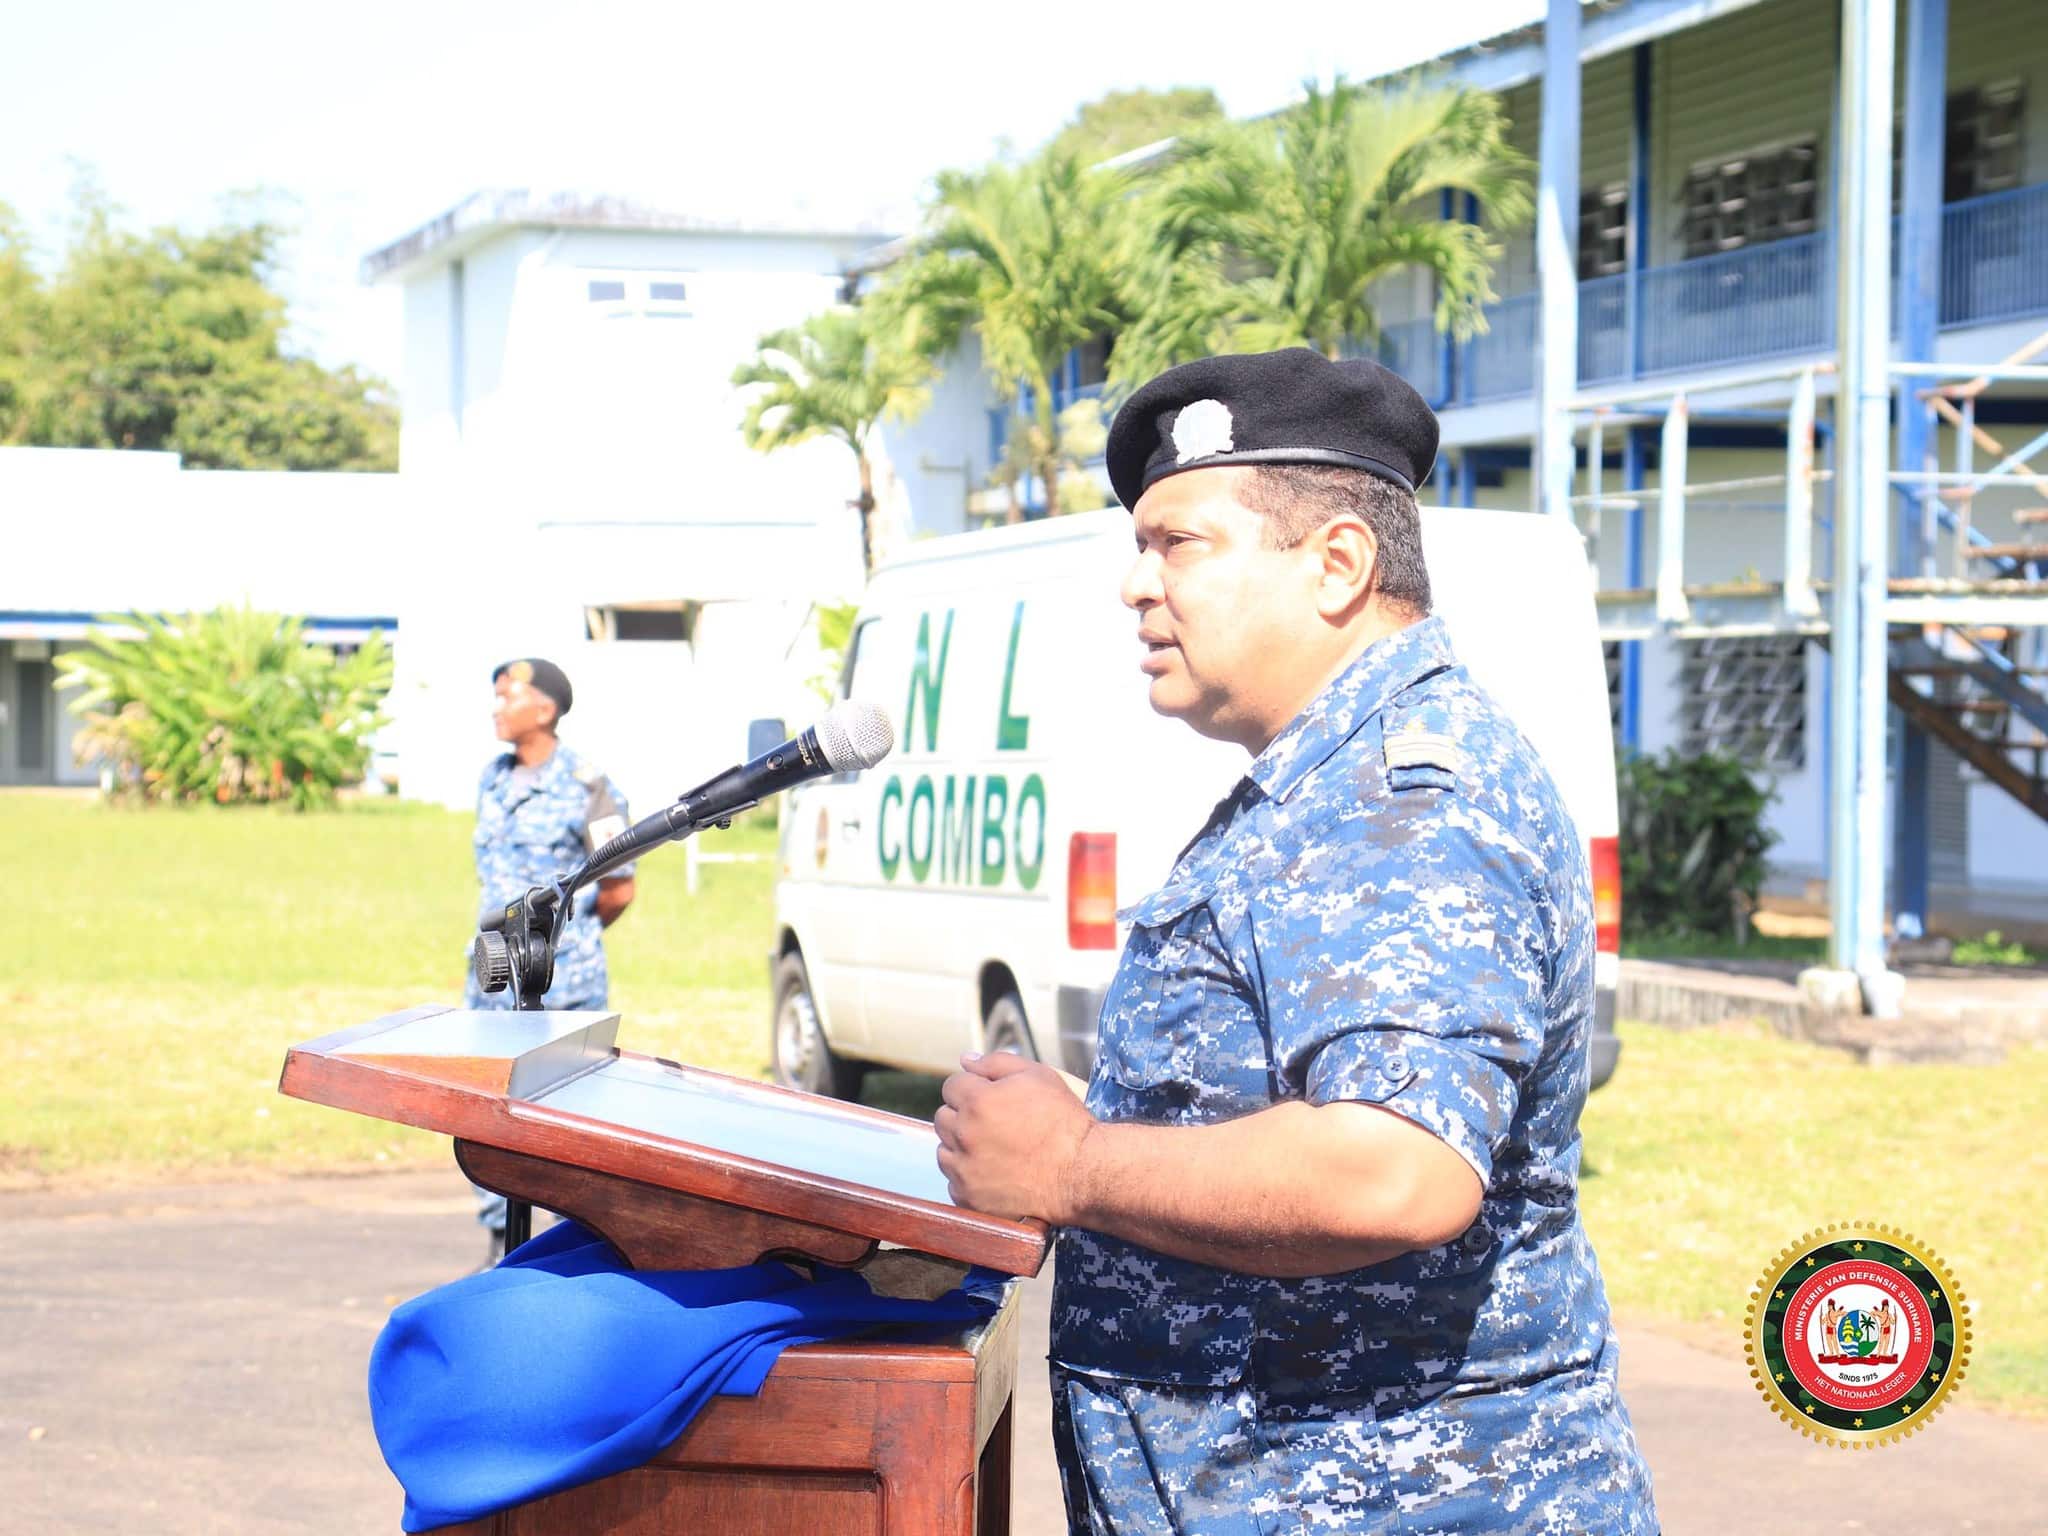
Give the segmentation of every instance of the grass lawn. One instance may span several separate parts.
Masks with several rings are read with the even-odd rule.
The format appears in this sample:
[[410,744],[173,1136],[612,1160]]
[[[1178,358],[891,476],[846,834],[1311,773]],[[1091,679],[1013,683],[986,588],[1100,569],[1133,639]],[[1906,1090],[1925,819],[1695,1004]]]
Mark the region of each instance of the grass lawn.
[[[0,794],[0,876],[23,895],[0,948],[0,1186],[52,1179],[109,1182],[446,1161],[445,1139],[279,1097],[275,1080],[288,1045],[405,1005],[458,998],[474,903],[467,815],[373,801],[314,817],[259,811],[118,812],[62,795]],[[1776,1251],[1810,1228],[1841,1220],[1884,1222],[1912,1231],[1951,1264],[1973,1307],[1978,1340],[1966,1397],[2048,1414],[2048,1218],[2036,1194],[2048,1181],[2040,1114],[2048,1099],[2048,1050],[2017,1054],[2001,1067],[1860,1067],[1839,1054],[1738,1030],[1671,1031],[1626,1025],[1622,1068],[1586,1109],[1585,1212],[1618,1308],[1633,1316],[1686,1323],[1738,1351],[1747,1290]],[[771,862],[705,867],[699,895],[687,895],[680,848],[642,861],[639,900],[607,942],[624,1045],[749,1076],[765,1070]],[[936,1100],[930,1081],[882,1074],[867,1097],[902,1112],[928,1114]],[[723,835],[723,847],[770,852],[773,834],[758,824]]]
[[[275,1085],[287,1046],[422,1001],[458,1002],[476,902],[468,815],[384,801],[357,802],[337,814],[297,816],[265,809],[113,810],[68,795],[0,794],[0,878],[19,893],[16,919],[0,944],[0,1186],[53,1176],[108,1181],[443,1161],[446,1139],[279,1096]],[[640,864],[638,901],[607,941],[623,1045],[748,1076],[766,1068],[770,862],[704,866],[698,895],[687,894],[682,850],[670,848]],[[773,853],[773,829],[758,824],[715,835],[722,849]]]
[[1976,1343],[1964,1392],[1968,1399],[2048,1416],[2048,1220],[2037,1194],[2048,1177],[2042,1110],[2048,1103],[2048,1049],[2017,1052],[2001,1067],[1934,1065],[1866,1068],[1839,1053],[1740,1028],[1682,1031],[1624,1024],[1622,1062],[1611,1084],[1591,1096],[1585,1115],[1584,1213],[1614,1300],[1627,1313],[1705,1325],[1707,1337],[1739,1352],[1749,1289],[1778,1250],[1814,1227],[1850,1221],[1888,1224],[1917,1236],[1949,1265],[1969,1304]]

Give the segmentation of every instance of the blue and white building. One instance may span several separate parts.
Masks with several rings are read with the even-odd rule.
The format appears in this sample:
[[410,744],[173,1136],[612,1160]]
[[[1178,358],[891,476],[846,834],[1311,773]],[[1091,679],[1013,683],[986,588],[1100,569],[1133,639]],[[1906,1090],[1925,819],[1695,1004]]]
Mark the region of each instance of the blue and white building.
[[[1588,534],[1608,639],[1617,742],[1626,749],[1734,751],[1774,783],[1775,894],[1831,901],[1843,963],[1880,985],[1886,908],[1906,934],[1934,917],[1963,927],[2048,927],[2048,475],[2048,372],[2048,73],[2048,15],[2027,0],[1552,0],[1545,22],[1435,60],[1438,77],[1501,93],[1517,143],[1539,167],[1536,223],[1507,235],[1485,334],[1458,344],[1436,332],[1426,276],[1383,285],[1379,352],[1440,410],[1444,446],[1432,490],[1443,503],[1571,514]],[[1002,410],[964,354],[928,418],[897,438],[898,458],[986,473],[1001,449]],[[924,475],[915,512],[919,526],[960,526],[958,485]],[[1851,599],[1831,577],[1854,535],[1868,580]],[[1101,376],[1100,357],[1075,356],[1063,392],[1084,392]],[[1854,187],[1872,212],[1844,223],[1843,196]],[[1445,199],[1443,218],[1485,216]]]

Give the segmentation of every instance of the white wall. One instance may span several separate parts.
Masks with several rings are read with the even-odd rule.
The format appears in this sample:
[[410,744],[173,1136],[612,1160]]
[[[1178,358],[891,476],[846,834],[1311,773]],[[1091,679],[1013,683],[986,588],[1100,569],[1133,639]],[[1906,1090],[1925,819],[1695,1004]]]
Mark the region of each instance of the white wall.
[[[843,446],[823,440],[764,456],[746,447],[739,429],[745,401],[730,379],[768,331],[797,324],[835,302],[843,263],[867,243],[859,238],[587,230],[499,232],[463,253],[465,403],[459,437],[446,419],[451,358],[445,264],[408,280],[405,479],[424,513],[411,534],[393,737],[407,796],[469,806],[482,763],[500,749],[490,731],[490,671],[508,657],[543,654],[565,668],[578,696],[562,737],[612,774],[633,801],[651,808],[741,755],[747,718],[799,715],[811,706],[791,691],[806,662],[785,659],[816,601],[847,601],[861,586],[854,459]],[[586,607],[680,601],[705,602],[694,644],[588,640]],[[591,301],[592,281],[624,284],[624,301]],[[681,302],[652,300],[652,282],[683,284]]]
[[[698,502],[670,497],[674,487],[614,480],[619,495],[551,473],[521,473],[516,466],[441,476],[447,517],[416,532],[410,586],[402,598],[404,639],[392,704],[403,794],[467,807],[484,759],[499,750],[490,729],[490,674],[498,663],[517,656],[544,655],[566,670],[578,696],[562,738],[595,758],[636,801],[678,794],[706,772],[737,759],[749,717],[802,712],[793,692],[808,661],[786,656],[806,623],[812,601],[849,601],[861,588],[858,534],[850,513],[817,496],[784,498],[785,512],[721,495]],[[695,644],[588,640],[585,607],[685,600],[704,602]],[[647,509],[672,500],[666,516]]]
[[[62,654],[97,616],[127,612],[180,613],[238,604],[311,618],[392,620],[399,614],[408,530],[414,521],[403,481],[392,475],[184,470],[175,454],[87,450],[0,449],[0,612],[23,615],[0,623],[0,637],[49,637]],[[65,709],[74,694],[58,693],[58,782],[95,783],[96,769],[75,761],[79,727]]]
[[961,532],[967,528],[967,497],[987,487],[993,466],[990,458],[988,412],[998,404],[983,367],[978,339],[970,335],[960,343],[933,382],[929,406],[912,422],[885,422],[880,433],[877,494],[891,539],[899,543],[904,539]]

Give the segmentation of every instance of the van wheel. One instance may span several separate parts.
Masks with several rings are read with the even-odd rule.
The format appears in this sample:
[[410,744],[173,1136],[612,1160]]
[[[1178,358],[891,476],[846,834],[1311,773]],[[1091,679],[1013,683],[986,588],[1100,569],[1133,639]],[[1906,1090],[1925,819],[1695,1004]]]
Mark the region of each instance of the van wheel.
[[849,1100],[856,1100],[864,1073],[863,1066],[837,1058],[827,1042],[800,954],[783,955],[775,967],[775,1007],[771,1040],[771,1071],[776,1084],[808,1093]]
[[984,1024],[984,1051],[990,1053],[1007,1051],[1033,1061],[1040,1060],[1019,995],[1010,991],[997,999],[990,1009]]

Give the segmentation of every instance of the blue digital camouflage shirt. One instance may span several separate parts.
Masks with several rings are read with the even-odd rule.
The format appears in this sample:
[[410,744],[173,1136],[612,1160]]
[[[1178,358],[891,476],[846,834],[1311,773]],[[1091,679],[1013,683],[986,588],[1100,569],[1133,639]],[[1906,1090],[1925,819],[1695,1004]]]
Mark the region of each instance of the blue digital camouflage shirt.
[[1052,1328],[1056,1436],[1074,1530],[1207,1532],[1392,1529],[1404,1532],[1650,1532],[1656,1528],[1647,1472],[1618,1392],[1608,1304],[1575,1199],[1593,1009],[1594,928],[1586,853],[1550,776],[1523,737],[1456,661],[1434,617],[1369,646],[1259,757],[1179,859],[1164,888],[1124,914],[1133,928],[1104,1008],[1088,1107],[1103,1120],[1192,1126],[1223,1121],[1290,1099],[1380,1105],[1430,1130],[1474,1166],[1485,1191],[1477,1220],[1453,1242],[1348,1273],[1288,1281],[1195,1264],[1085,1229],[1059,1233]]
[[[514,753],[504,753],[487,764],[480,779],[474,840],[476,868],[481,887],[479,918],[520,898],[529,889],[572,871],[589,854],[629,825],[626,801],[609,778],[560,744],[546,761],[535,769],[522,771]],[[557,951],[554,979],[543,1001],[549,1009],[593,1009],[607,1006],[608,981],[601,926],[595,910],[596,889],[592,886],[576,893],[574,910]],[[466,1008],[513,1008],[517,1002],[512,989],[486,996],[471,975],[464,986]],[[628,863],[606,878],[628,878],[635,867]]]

